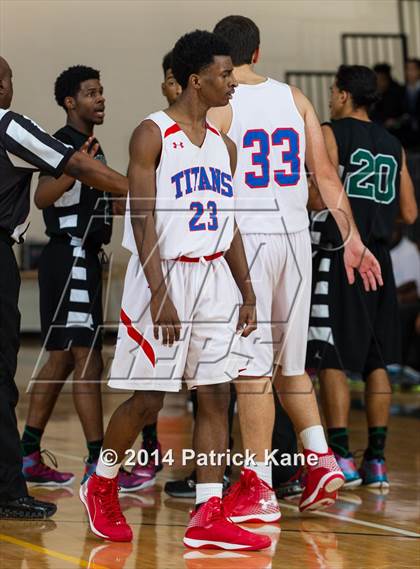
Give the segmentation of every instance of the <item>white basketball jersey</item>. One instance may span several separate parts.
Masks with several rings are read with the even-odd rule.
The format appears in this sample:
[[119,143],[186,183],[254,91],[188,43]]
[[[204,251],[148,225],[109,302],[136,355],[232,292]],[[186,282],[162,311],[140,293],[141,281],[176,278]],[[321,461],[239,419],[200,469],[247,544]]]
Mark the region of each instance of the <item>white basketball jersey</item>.
[[228,135],[237,145],[238,159],[234,180],[235,194],[235,217],[242,233],[280,233],[300,231],[308,227],[308,215],[306,210],[308,191],[305,167],[305,141],[304,122],[297,109],[289,86],[269,78],[265,82],[255,85],[238,84],[231,102],[233,113],[232,123]]
[[[146,117],[158,125],[162,138],[162,148],[160,162],[156,171],[156,198],[155,221],[159,242],[160,255],[162,259],[174,259],[180,256],[198,257],[210,255],[229,249],[233,237],[234,219],[234,206],[233,187],[229,155],[226,145],[218,131],[207,123],[206,135],[203,144],[199,147],[192,143],[177,123],[161,110]],[[137,253],[128,207],[126,212],[123,245],[133,253]]]

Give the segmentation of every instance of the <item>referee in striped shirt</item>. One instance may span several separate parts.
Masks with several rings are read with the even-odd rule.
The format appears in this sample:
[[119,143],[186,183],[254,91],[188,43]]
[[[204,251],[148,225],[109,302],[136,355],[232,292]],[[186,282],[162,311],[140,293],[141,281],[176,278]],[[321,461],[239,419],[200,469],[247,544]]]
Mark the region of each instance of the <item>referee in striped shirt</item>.
[[15,242],[21,243],[28,225],[27,218],[30,207],[30,186],[33,173],[42,170],[58,178],[63,172],[101,190],[123,195],[127,194],[128,186],[126,178],[83,153],[76,151],[49,135],[30,119],[9,110],[13,95],[12,72],[7,62],[0,56],[0,258],[1,266],[0,289],[0,477],[0,518],[38,519],[52,516],[56,510],[55,504],[38,501],[28,495],[25,481],[22,472],[22,461],[15,409],[18,399],[18,391],[14,379],[17,363],[20,315],[18,309],[18,299],[20,284],[20,277],[12,247]]

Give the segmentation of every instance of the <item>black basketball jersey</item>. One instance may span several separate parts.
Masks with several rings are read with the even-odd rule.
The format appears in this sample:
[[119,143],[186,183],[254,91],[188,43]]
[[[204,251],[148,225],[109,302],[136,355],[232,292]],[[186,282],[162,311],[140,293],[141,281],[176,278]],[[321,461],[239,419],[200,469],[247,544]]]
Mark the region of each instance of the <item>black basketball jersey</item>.
[[[340,175],[351,205],[355,221],[364,242],[379,241],[389,244],[399,208],[399,193],[402,162],[402,148],[400,142],[383,127],[374,123],[351,118],[344,118],[328,123],[334,133],[338,149]],[[321,230],[321,241],[336,244],[342,241],[334,219],[330,213],[324,223],[319,223],[317,229]]]
[[[43,214],[47,235],[52,237],[57,235],[80,238],[96,247],[109,243],[112,231],[112,218],[110,194],[92,188],[76,180],[74,184],[52,205],[43,210]],[[88,136],[67,125],[53,134],[57,139],[78,150],[87,140]],[[106,164],[105,156],[100,146],[95,158]]]

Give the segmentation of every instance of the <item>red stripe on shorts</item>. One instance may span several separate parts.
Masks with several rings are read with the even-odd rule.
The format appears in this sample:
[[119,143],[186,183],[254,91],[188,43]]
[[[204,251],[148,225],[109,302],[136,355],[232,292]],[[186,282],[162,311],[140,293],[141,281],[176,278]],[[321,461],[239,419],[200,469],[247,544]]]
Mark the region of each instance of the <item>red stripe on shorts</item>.
[[142,334],[132,325],[132,321],[122,308],[120,315],[122,323],[127,327],[127,332],[130,337],[140,346],[151,363],[154,368],[156,361],[154,351],[152,346]]

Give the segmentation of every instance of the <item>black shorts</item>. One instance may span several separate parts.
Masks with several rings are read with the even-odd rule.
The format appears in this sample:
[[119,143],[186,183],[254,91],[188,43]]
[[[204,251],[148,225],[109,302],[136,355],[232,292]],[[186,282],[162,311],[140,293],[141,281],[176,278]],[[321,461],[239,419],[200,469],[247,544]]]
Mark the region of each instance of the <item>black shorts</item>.
[[81,347],[90,347],[98,349],[102,348],[102,326],[103,322],[102,301],[102,270],[97,251],[83,248],[73,239],[73,244],[53,238],[46,246],[41,254],[38,274],[40,294],[40,307],[42,342],[46,350],[66,350],[72,346]]
[[385,368],[388,364],[400,363],[400,328],[397,295],[389,250],[384,244],[376,243],[368,247],[380,262],[384,284],[375,292],[368,292],[364,290],[361,277],[357,274],[356,281],[352,286],[348,284],[344,264],[342,250],[335,251],[319,249],[313,258],[313,283],[310,325],[308,338],[307,367],[318,370],[335,369],[360,373],[365,379],[374,369]]

